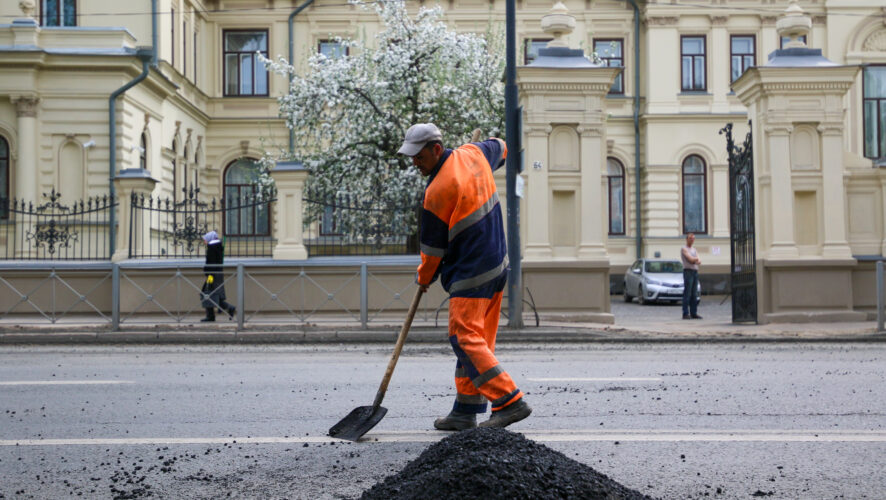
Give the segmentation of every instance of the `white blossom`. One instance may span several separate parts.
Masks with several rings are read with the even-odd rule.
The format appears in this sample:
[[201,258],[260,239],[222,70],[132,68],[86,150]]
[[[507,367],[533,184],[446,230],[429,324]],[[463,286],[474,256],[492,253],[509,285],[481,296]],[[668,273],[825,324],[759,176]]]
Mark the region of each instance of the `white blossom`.
[[[301,76],[282,58],[265,61],[270,70],[291,79],[290,93],[279,98],[280,113],[294,132],[294,159],[302,161],[310,173],[304,190],[306,199],[335,203],[339,206],[371,206],[374,210],[337,210],[338,229],[354,238],[383,230],[399,234],[412,234],[417,227],[416,214],[425,182],[408,158],[397,154],[407,128],[416,123],[433,122],[442,130],[446,147],[455,147],[469,140],[472,129],[479,128],[491,135],[504,129],[503,70],[502,32],[481,34],[457,34],[442,22],[442,8],[423,8],[410,17],[403,0],[392,0],[369,5],[357,2],[364,9],[374,8],[379,17],[382,28],[374,40],[338,39],[348,50],[348,55],[333,59],[319,54],[310,57],[306,74]],[[306,202],[306,222],[315,221],[322,217],[323,206]]]

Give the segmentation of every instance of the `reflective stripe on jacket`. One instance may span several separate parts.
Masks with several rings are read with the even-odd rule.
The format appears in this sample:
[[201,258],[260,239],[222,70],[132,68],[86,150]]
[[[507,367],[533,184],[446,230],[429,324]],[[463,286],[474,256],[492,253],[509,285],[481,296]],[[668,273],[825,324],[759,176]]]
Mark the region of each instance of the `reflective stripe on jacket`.
[[478,287],[500,276],[508,267],[506,243],[500,204],[492,172],[506,156],[507,152],[496,139],[479,143],[467,144],[451,151],[429,181],[424,194],[420,244],[422,262],[418,268],[418,284],[429,285],[439,275],[444,289],[451,293]]

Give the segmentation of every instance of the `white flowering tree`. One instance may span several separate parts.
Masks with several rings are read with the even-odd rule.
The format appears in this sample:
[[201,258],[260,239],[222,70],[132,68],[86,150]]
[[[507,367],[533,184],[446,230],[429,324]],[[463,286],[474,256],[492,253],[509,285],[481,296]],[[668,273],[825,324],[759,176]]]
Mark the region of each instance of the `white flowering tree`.
[[504,129],[504,106],[502,78],[504,67],[501,33],[480,35],[455,33],[441,21],[442,11],[439,7],[421,9],[411,17],[402,0],[373,3],[382,27],[375,40],[338,39],[347,54],[333,59],[320,54],[310,57],[307,73],[300,77],[284,59],[266,62],[273,71],[292,79],[289,95],[279,98],[280,112],[294,132],[294,158],[303,162],[310,172],[304,197],[319,203],[306,203],[306,221],[317,221],[323,217],[324,204],[334,204],[337,231],[354,239],[378,238],[380,234],[412,234],[416,228],[416,216],[424,182],[410,160],[397,154],[406,131],[413,123],[434,122],[444,134],[444,145],[451,147],[467,142],[474,127],[490,132]]

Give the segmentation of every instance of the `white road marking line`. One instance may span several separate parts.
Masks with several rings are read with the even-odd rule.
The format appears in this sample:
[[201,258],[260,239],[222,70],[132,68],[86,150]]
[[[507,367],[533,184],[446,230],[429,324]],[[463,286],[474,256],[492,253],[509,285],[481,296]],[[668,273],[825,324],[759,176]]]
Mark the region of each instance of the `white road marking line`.
[[0,381],[0,386],[40,385],[103,385],[126,384],[134,384],[134,381],[104,380],[59,380],[57,381]]
[[[831,430],[788,430],[613,430],[609,431],[587,430],[529,430],[521,432],[529,439],[541,442],[602,442],[609,441],[632,442],[886,442],[886,431],[854,430],[835,431]],[[106,438],[38,439],[0,440],[0,446],[133,445],[200,444],[293,444],[346,442],[339,439],[322,436],[260,437],[196,437]],[[389,431],[370,433],[363,437],[361,442],[385,442],[412,443],[435,442],[452,434],[445,431]]]
[[526,380],[534,382],[649,382],[662,381],[662,378],[654,377],[576,377],[572,378],[527,378]]

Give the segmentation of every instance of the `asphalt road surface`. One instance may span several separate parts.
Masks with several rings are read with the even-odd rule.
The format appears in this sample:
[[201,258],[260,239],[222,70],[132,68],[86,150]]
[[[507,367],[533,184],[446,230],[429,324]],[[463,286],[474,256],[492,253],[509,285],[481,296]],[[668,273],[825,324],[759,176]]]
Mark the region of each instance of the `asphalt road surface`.
[[[223,498],[352,498],[404,465],[446,434],[432,430],[432,419],[450,410],[454,359],[441,338],[441,346],[406,346],[386,397],[387,416],[359,444],[326,438],[328,428],[356,407],[371,404],[391,350],[391,345],[253,346],[0,347],[0,498]],[[639,344],[499,345],[498,357],[523,390],[535,413],[510,428],[586,464],[629,487],[655,497],[671,499],[706,498],[884,498],[886,484],[882,461],[886,455],[886,344]]]

